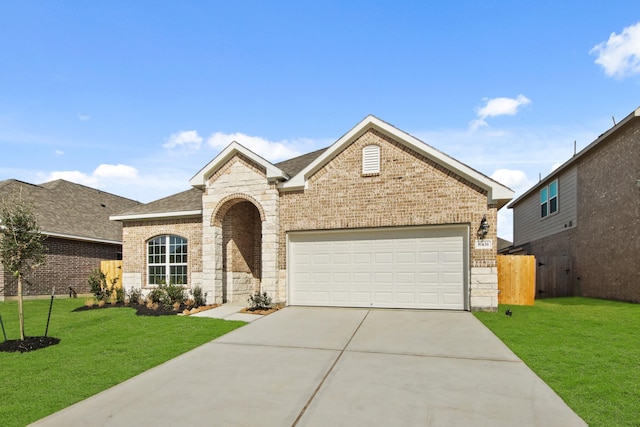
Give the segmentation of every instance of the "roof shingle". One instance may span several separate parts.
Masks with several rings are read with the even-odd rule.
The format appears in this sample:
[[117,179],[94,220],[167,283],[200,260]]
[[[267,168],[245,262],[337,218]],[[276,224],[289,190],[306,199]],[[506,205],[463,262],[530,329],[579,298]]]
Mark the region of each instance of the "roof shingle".
[[63,236],[78,239],[100,240],[118,242],[122,241],[122,227],[121,223],[109,220],[110,216],[115,213],[130,209],[140,204],[139,202],[95,189],[63,180],[58,180],[36,185],[17,180],[11,179],[0,181],[0,203],[9,202],[15,197],[21,197],[25,202],[33,204],[37,221],[43,233]]

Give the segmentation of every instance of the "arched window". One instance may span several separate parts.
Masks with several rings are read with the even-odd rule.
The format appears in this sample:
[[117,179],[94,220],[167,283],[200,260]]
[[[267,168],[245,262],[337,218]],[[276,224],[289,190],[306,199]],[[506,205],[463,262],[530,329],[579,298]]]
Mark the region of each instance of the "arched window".
[[187,240],[181,237],[172,235],[166,235],[160,236],[148,241],[147,250],[148,275],[147,280],[148,285],[170,284],[187,285]]
[[362,175],[380,174],[380,147],[377,145],[368,145],[363,148],[362,153]]

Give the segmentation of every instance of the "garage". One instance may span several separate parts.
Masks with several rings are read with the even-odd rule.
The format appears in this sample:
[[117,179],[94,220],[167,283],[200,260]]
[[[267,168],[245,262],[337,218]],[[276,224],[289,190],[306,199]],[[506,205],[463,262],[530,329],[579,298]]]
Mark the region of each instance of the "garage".
[[296,232],[288,232],[288,275],[289,301],[290,305],[396,308],[443,309],[460,310],[467,309],[468,226],[437,226]]

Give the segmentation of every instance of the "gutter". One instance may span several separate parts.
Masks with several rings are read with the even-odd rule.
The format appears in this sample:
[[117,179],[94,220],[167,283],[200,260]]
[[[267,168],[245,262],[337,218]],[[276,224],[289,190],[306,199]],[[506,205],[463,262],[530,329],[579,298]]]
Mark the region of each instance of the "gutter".
[[113,215],[109,217],[110,220],[115,221],[140,220],[162,219],[173,218],[197,217],[202,215],[202,210],[194,210],[190,211],[174,212],[150,213],[132,214]]

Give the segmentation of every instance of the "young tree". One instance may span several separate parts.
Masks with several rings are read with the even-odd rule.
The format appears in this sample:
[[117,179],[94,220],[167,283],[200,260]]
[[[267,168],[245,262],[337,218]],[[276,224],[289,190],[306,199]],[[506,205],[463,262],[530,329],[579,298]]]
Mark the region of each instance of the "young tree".
[[44,262],[44,242],[45,237],[40,231],[35,215],[33,206],[24,201],[20,195],[12,200],[2,200],[0,210],[0,257],[5,268],[17,278],[18,284],[17,292],[20,329],[20,339],[25,340],[24,325],[23,300],[23,276],[28,269],[36,267]]

